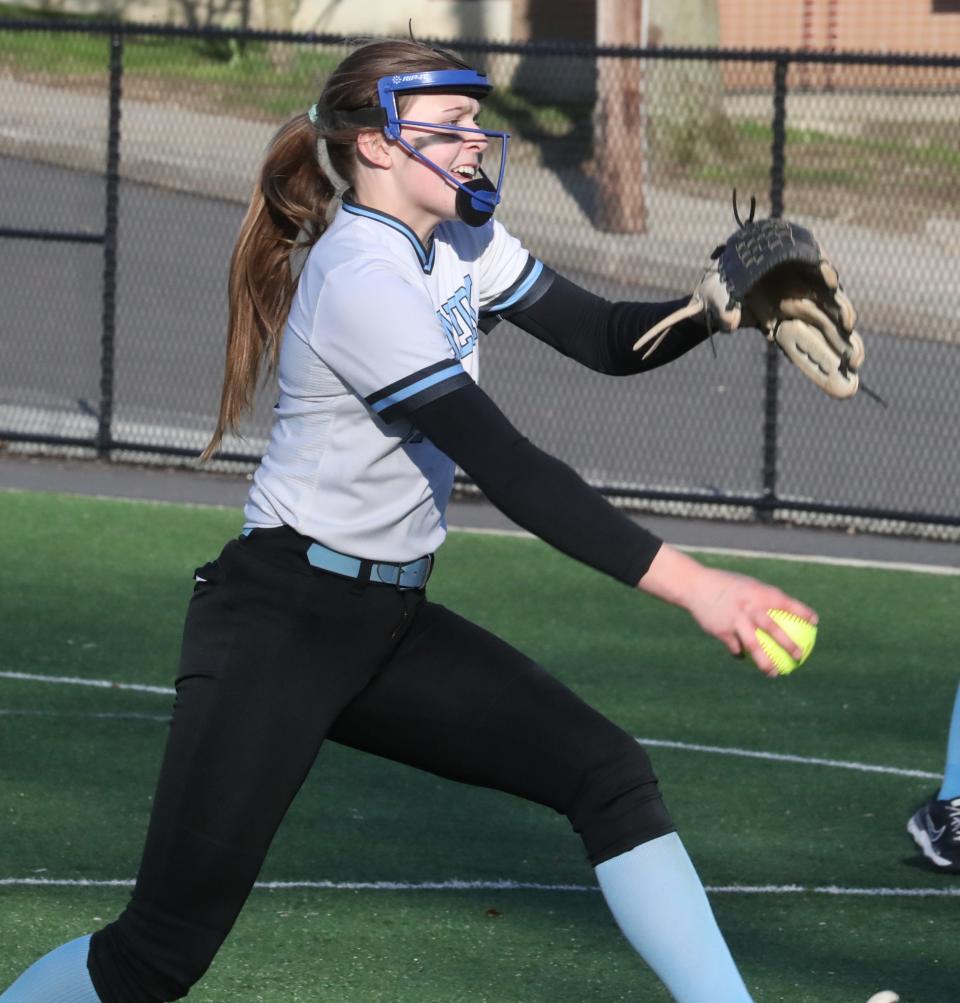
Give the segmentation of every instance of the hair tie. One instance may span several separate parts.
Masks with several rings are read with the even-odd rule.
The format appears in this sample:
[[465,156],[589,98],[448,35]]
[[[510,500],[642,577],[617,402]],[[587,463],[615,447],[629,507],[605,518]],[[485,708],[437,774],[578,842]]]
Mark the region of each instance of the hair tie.
[[318,110],[318,104],[313,104],[307,111],[307,116],[309,120],[314,127],[317,127],[319,115]]

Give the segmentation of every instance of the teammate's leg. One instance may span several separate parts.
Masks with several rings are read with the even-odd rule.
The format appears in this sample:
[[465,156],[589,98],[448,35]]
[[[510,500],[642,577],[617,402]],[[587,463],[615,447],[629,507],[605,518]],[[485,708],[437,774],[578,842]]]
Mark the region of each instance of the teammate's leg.
[[960,797],[960,687],[959,685],[953,707],[952,717],[949,728],[945,771],[943,780],[937,800],[950,800]]
[[707,898],[661,800],[657,783],[645,751],[628,735],[600,715],[532,661],[492,635],[439,606],[426,603],[394,659],[343,713],[330,730],[331,739],[453,779],[506,791],[549,806],[566,815],[583,840],[611,910],[629,940],[681,1003],[747,1003],[750,998],[714,919]]
[[907,830],[928,862],[937,870],[953,873],[960,873],[960,687],[958,687],[949,730],[945,771],[941,787],[938,793],[918,809],[908,821]]

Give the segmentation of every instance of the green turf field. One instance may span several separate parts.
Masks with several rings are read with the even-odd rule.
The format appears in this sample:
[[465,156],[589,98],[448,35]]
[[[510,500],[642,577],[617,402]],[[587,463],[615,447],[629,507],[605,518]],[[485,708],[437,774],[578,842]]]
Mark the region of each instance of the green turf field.
[[[903,826],[911,810],[932,791],[941,768],[951,700],[957,686],[956,629],[960,577],[710,556],[704,560],[770,580],[814,605],[822,615],[818,647],[810,662],[792,677],[771,682],[700,634],[688,617],[588,571],[536,541],[454,533],[442,551],[430,593],[522,647],[632,733],[647,739],[668,800],[757,1003],[863,1003],[878,988],[897,988],[905,1003],[950,1003],[959,997],[960,882],[920,868]],[[261,878],[297,887],[258,889],[215,965],[189,998],[200,1003],[355,1003],[582,1003],[586,1001],[666,1001],[668,996],[621,939],[603,905],[577,839],[558,815],[504,795],[462,787],[329,744],[285,822]],[[241,524],[235,511],[0,491],[0,583],[0,988],[39,953],[112,919],[126,898],[135,872],[162,747],[182,621],[194,567],[212,557]],[[157,687],[161,692],[12,678],[14,673]],[[699,751],[692,744],[800,757],[795,761]],[[857,763],[892,768],[887,772],[864,771]]]

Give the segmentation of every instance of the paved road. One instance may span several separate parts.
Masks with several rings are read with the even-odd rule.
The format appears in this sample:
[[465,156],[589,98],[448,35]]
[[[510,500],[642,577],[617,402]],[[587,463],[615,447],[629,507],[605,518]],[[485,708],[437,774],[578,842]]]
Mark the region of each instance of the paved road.
[[[733,226],[725,183],[718,186],[719,198],[708,200],[644,182],[648,226],[643,234],[620,234],[595,230],[592,220],[595,182],[577,166],[548,167],[521,155],[518,146],[508,168],[507,198],[497,215],[529,243],[533,252],[561,268],[587,264],[591,275],[610,280],[628,280],[641,272],[652,285],[687,289],[706,253]],[[891,219],[901,227],[878,229],[852,223],[840,212],[832,218],[805,218],[839,263],[847,286],[854,293],[866,326],[912,337],[920,333],[957,345],[956,319],[960,314],[960,288],[955,277],[960,245],[960,225],[954,205],[932,206],[919,218],[906,222],[898,206],[891,204]],[[159,187],[245,203],[266,147],[277,124],[200,111],[169,101],[139,99],[127,91],[122,102],[121,176]],[[0,138],[0,155],[102,173],[107,123],[106,91],[93,88],[59,87],[0,76],[0,103],[4,109]],[[795,127],[849,133],[852,117],[860,116],[860,128],[867,128],[862,95],[823,101],[823,95],[790,94],[790,122]],[[884,107],[889,122],[957,119],[957,95],[914,92],[901,98],[885,94]],[[728,95],[731,119],[747,114],[747,121],[766,120],[771,95],[763,95],[758,109],[743,109],[738,97]],[[898,196],[896,190],[876,192],[877,201]]]
[[[753,494],[761,486],[763,345],[753,334],[717,339],[717,358],[706,344],[675,365],[639,380],[614,380],[589,373],[505,324],[483,343],[482,382],[532,440],[572,463],[589,478],[605,483]],[[117,317],[115,435],[201,447],[212,426],[222,365],[227,259],[243,212],[237,203],[126,182],[122,183]],[[863,395],[844,404],[826,400],[784,366],[778,486],[782,494],[855,505],[958,513],[957,387],[960,383],[960,351],[953,345],[868,331],[868,379],[891,405],[885,410]],[[0,352],[0,416],[5,427],[88,433],[94,426],[99,394],[101,252],[99,247],[19,241],[6,244],[0,271],[5,303]],[[0,161],[0,197],[5,225],[98,231],[103,225],[103,181],[96,175],[15,160]],[[671,295],[669,290],[599,280],[568,270],[568,274],[616,299]],[[272,399],[269,391],[261,396],[246,448],[256,452],[267,430]]]

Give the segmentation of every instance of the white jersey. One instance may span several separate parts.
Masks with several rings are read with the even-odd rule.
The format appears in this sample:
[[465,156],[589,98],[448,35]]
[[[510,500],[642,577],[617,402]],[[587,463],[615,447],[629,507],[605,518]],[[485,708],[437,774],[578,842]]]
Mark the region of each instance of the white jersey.
[[445,511],[453,483],[454,463],[411,425],[407,416],[417,407],[478,379],[478,319],[519,302],[535,282],[543,267],[495,220],[475,229],[457,220],[439,225],[428,248],[399,220],[346,199],[323,237],[311,248],[292,303],[279,355],[279,399],[268,449],[257,471],[244,512],[246,528],[287,526],[333,549],[359,558],[402,563],[436,551],[446,535]]

